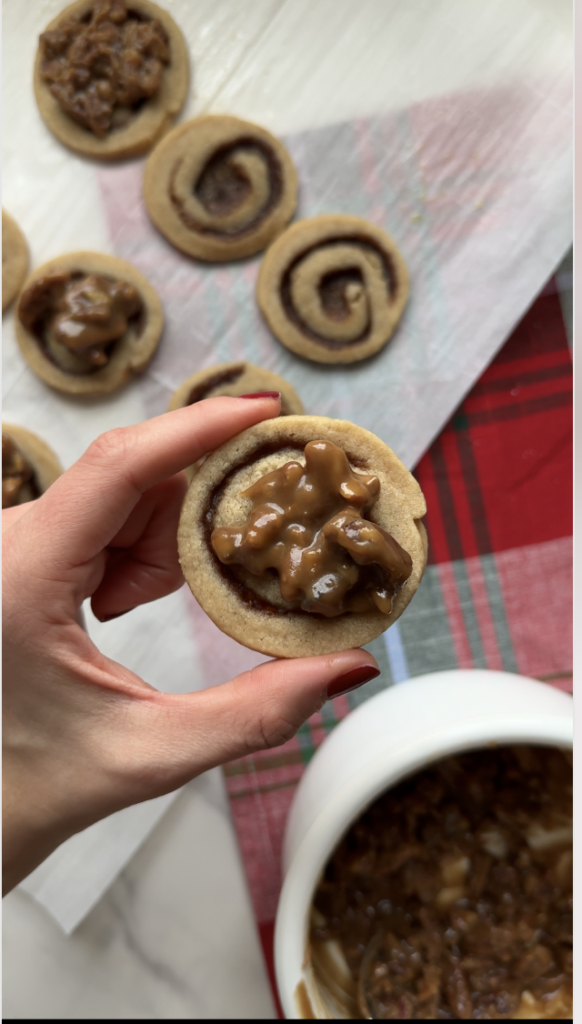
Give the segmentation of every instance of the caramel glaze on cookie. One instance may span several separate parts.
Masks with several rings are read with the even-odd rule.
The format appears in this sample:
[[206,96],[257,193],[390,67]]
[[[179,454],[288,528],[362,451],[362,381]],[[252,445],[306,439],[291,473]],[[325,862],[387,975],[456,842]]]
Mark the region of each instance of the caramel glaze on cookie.
[[157,294],[149,283],[135,267],[115,257],[97,253],[79,252],[59,257],[38,268],[28,279],[19,299],[16,334],[22,352],[33,371],[47,383],[58,390],[79,395],[103,395],[116,390],[148,365],[155,351],[163,330],[163,309]]
[[395,622],[412,598],[425,570],[427,549],[426,534],[421,521],[427,507],[417,482],[389,448],[371,433],[348,422],[313,416],[291,416],[261,423],[228,442],[206,459],[191,483],[182,510],[178,538],[181,567],[194,596],[217,625],[240,643],[271,656],[291,657],[334,652],[366,644]]
[[394,242],[384,231],[360,218],[344,215],[322,215],[293,225],[271,245],[262,262],[257,283],[257,303],[273,333],[281,343],[300,356],[322,363],[349,363],[369,357],[379,351],[387,342],[398,324],[408,297],[408,275],[405,263]]
[[168,129],[185,101],[189,81],[188,54],[182,34],[170,15],[150,0],[77,0],[52,20],[40,37],[34,71],[34,91],[40,113],[49,129],[63,143],[80,154],[104,159],[128,158],[147,151]]
[[144,178],[144,200],[150,217],[158,229],[175,246],[190,256],[209,261],[229,261],[249,256],[263,249],[282,231],[294,212],[297,199],[297,174],[285,147],[264,128],[231,116],[210,115],[197,118],[177,127],[164,138],[147,160]]

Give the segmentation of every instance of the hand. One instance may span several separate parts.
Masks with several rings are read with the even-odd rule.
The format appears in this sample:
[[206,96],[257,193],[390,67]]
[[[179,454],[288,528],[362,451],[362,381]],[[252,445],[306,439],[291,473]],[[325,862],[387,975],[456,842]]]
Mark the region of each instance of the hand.
[[221,397],[99,436],[86,452],[39,500],[3,512],[4,756],[4,893],[10,890],[68,837],[123,807],[172,791],[207,769],[241,755],[285,742],[330,694],[354,687],[379,673],[373,658],[361,649],[333,655],[266,663],[217,688],[183,695],[162,694],[121,665],[103,656],[77,621],[82,602],[90,596],[93,612],[102,621],[168,594],[183,585],[176,544],[178,518],[187,483],[181,470],[237,433],[278,412],[277,399],[266,397],[250,400]]

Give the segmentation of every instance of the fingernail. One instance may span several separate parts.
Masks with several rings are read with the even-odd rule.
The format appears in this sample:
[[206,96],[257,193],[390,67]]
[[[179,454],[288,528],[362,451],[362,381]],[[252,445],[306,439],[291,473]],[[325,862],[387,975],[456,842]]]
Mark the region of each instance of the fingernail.
[[264,392],[260,392],[240,395],[239,397],[245,399],[262,399],[266,398],[279,399],[281,398],[281,393],[277,391],[266,391]]
[[122,616],[126,614],[132,609],[127,609],[127,610],[105,616],[99,619],[100,623],[105,623]]
[[380,670],[374,666],[364,665],[352,669],[344,673],[331,682],[327,690],[327,699],[340,696],[357,688],[380,675]]

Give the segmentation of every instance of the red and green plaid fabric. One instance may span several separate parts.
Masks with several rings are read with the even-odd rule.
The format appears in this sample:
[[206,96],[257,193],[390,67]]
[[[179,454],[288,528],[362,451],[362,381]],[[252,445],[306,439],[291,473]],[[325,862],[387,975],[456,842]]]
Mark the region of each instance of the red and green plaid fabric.
[[473,667],[505,670],[531,676],[570,690],[572,678],[572,364],[569,340],[571,333],[571,261],[566,260],[416,467],[415,473],[426,496],[429,563],[418,593],[398,623],[368,646],[382,669],[381,677],[354,693],[329,702],[301,728],[296,737],[281,748],[247,756],[224,767],[233,816],[271,977],[273,923],[281,881],[281,847],[286,818],[298,780],[318,745],[348,711],[380,689],[430,671]]

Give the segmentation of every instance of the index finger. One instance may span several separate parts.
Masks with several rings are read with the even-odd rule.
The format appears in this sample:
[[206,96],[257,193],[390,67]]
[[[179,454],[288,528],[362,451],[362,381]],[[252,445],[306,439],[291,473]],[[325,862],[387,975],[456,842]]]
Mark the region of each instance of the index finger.
[[60,477],[30,510],[50,531],[50,546],[45,546],[41,556],[63,566],[76,566],[94,557],[111,541],[146,490],[162,480],[175,474],[248,427],[277,414],[280,404],[279,398],[267,395],[249,401],[236,397],[216,397],[154,418],[133,426],[114,429],[98,437],[76,463]]

